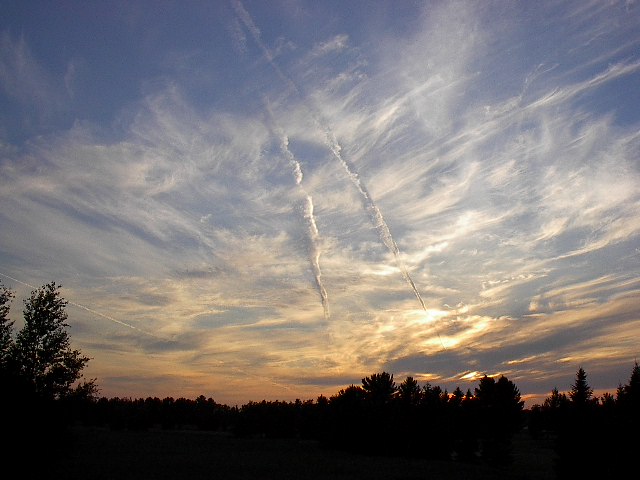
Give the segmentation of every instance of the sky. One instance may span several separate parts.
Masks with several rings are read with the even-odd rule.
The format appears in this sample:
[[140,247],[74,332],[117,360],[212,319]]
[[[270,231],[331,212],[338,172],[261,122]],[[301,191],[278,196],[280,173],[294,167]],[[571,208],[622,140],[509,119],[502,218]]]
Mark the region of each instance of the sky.
[[16,292],[10,315],[20,329],[23,301],[32,289],[52,281],[62,285],[72,345],[91,359],[84,372],[106,397],[209,397],[230,405],[265,399],[294,400],[329,396],[373,373],[387,371],[399,382],[408,376],[446,388],[473,388],[482,375],[506,375],[529,401],[542,401],[554,387],[567,392],[581,366],[595,390],[613,391],[628,379],[640,352],[640,9],[637,1],[376,1],[197,1],[0,1],[0,282]]

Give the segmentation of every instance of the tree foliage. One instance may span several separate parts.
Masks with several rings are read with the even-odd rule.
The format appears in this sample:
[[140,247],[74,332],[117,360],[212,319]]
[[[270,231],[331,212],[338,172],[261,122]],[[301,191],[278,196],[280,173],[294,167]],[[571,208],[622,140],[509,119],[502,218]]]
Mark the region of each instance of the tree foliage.
[[569,393],[569,397],[572,403],[577,407],[585,407],[592,403],[593,403],[593,390],[588,383],[587,379],[587,375],[584,369],[580,367],[576,374],[575,380]]
[[418,382],[412,377],[408,376],[399,386],[397,392],[398,397],[400,400],[402,402],[409,405],[417,405],[420,403],[421,393],[421,389]]
[[365,392],[367,397],[373,404],[382,405],[390,403],[397,390],[397,388],[393,378],[393,375],[386,372],[376,373],[362,379],[362,387]]
[[557,456],[556,468],[559,478],[618,478],[635,467],[634,462],[637,446],[637,433],[640,428],[640,404],[632,405],[631,400],[640,382],[640,370],[636,362],[633,368],[628,384],[619,386],[616,396],[606,391],[600,398],[595,397],[584,370],[581,366],[576,373],[568,395],[554,388],[542,405],[534,405],[530,412],[529,429],[534,438],[552,438]]
[[10,304],[14,296],[12,291],[0,284],[0,380],[4,394],[0,396],[0,409],[3,413],[3,430],[11,446],[5,451],[8,459],[25,453],[18,450],[27,444],[30,453],[36,461],[31,473],[39,478],[46,478],[48,466],[65,445],[60,436],[72,414],[76,415],[80,407],[86,407],[87,402],[93,400],[97,391],[94,380],[77,383],[82,377],[82,371],[89,359],[77,350],[72,349],[67,327],[66,301],[60,296],[60,286],[52,282],[32,291],[30,297],[24,301],[24,324],[14,337],[13,322],[8,319]]
[[[17,401],[2,410],[18,412],[33,423],[41,423],[63,411],[72,412],[74,420],[113,428],[144,429],[156,426],[171,428],[194,426],[201,429],[230,431],[240,435],[307,438],[318,440],[328,447],[374,454],[386,454],[475,461],[480,458],[492,463],[509,461],[513,436],[526,424],[535,439],[549,434],[555,441],[559,475],[572,477],[590,474],[608,479],[619,475],[633,456],[635,435],[640,427],[640,368],[636,362],[627,383],[619,386],[616,396],[605,393],[600,399],[595,398],[584,369],[580,366],[568,395],[554,388],[542,405],[535,405],[525,416],[524,403],[517,385],[504,376],[497,377],[483,376],[474,391],[457,388],[451,393],[428,383],[422,387],[410,375],[396,387],[393,375],[387,372],[375,373],[362,379],[362,386],[350,385],[329,398],[321,396],[315,402],[311,400],[250,402],[240,408],[231,408],[200,395],[195,401],[179,398],[116,399],[96,398],[95,380],[81,382],[82,371],[90,359],[71,347],[67,326],[66,302],[60,294],[60,286],[52,282],[34,290],[24,302],[24,326],[13,339],[13,324],[7,316],[14,293],[0,284],[0,350],[3,382],[9,392],[18,391]],[[22,422],[23,439],[41,437],[42,430],[26,429]],[[584,457],[598,461],[596,469],[580,462]],[[41,451],[51,451],[51,440],[45,440],[40,446]],[[49,408],[54,404],[61,405],[67,409]],[[608,439],[604,442],[593,442],[594,438]]]
[[13,322],[9,320],[8,316],[10,308],[10,304],[14,296],[13,292],[0,283],[0,368],[4,373],[8,368],[10,351],[12,344],[12,340]]
[[558,410],[563,408],[568,405],[568,400],[566,394],[559,392],[558,387],[553,387],[552,391],[550,396],[546,398],[543,404],[543,407],[548,410]]
[[628,383],[618,389],[617,396],[617,400],[623,407],[630,408],[640,409],[640,367],[636,361],[632,370]]
[[31,292],[30,297],[24,301],[24,326],[16,335],[15,341],[8,340],[7,354],[12,372],[26,388],[38,397],[51,400],[59,399],[72,394],[94,395],[96,389],[94,380],[86,381],[74,388],[74,384],[82,378],[82,371],[90,359],[82,354],[79,350],[72,349],[66,323],[68,316],[65,310],[68,302],[62,298],[59,285],[53,282]]

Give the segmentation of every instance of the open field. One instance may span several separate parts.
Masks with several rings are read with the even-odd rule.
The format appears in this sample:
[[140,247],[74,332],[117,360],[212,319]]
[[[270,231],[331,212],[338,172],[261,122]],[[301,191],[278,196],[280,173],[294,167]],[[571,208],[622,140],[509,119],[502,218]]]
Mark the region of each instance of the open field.
[[398,480],[447,478],[452,479],[554,479],[552,468],[552,451],[535,445],[524,433],[514,441],[514,463],[507,467],[490,467],[486,465],[414,459],[371,457],[321,449],[315,442],[293,440],[245,439],[214,433],[191,431],[114,431],[96,428],[75,428],[69,434],[69,445],[57,456],[50,472],[51,478],[104,480],[185,479],[195,480],[204,479],[362,479]]

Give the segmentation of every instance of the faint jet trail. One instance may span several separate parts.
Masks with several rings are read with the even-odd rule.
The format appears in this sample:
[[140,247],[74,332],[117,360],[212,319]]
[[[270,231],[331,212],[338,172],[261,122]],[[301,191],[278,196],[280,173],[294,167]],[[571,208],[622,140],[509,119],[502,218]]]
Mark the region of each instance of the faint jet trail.
[[[355,167],[343,157],[341,152],[342,148],[331,130],[322,119],[320,114],[306,102],[305,96],[295,82],[284,73],[276,63],[273,55],[261,39],[261,33],[249,13],[244,7],[240,0],[232,0],[233,6],[238,16],[253,37],[257,45],[263,52],[265,57],[276,73],[283,81],[287,87],[294,91],[302,101],[319,129],[324,133],[327,145],[335,157],[342,165],[348,176],[363,198],[366,208],[370,213],[372,219],[382,241],[392,254],[404,278],[410,286],[424,311],[428,310],[417,288],[401,258],[399,249],[383,216],[361,179]],[[442,347],[446,350],[441,338]]]
[[321,299],[325,319],[330,319],[329,302],[328,295],[322,281],[322,275],[319,262],[321,253],[319,246],[319,233],[315,219],[313,200],[311,196],[306,191],[302,185],[303,175],[302,169],[300,164],[288,147],[289,141],[287,135],[282,135],[281,150],[292,166],[296,184],[299,187],[306,198],[304,209],[304,217],[307,222],[309,230],[310,250],[310,260],[315,280]]
[[149,336],[162,340],[167,340],[163,338],[134,326],[114,318],[114,317],[104,314],[88,307],[84,305],[76,303],[77,302],[68,301],[69,304],[93,314],[116,323],[134,330]]
[[[393,255],[396,263],[401,272],[404,279],[410,285],[411,289],[422,307],[423,311],[428,311],[419,291],[409,273],[407,268],[402,260],[398,246],[393,237],[386,221],[380,210],[374,201],[354,166],[346,159],[342,155],[341,151],[342,149],[335,136],[329,127],[324,127],[324,131],[328,146],[336,159],[340,161],[350,179],[357,189],[363,198],[365,205],[371,216],[374,224],[382,241],[388,249]],[[447,350],[437,328],[436,333],[443,349]]]
[[267,60],[276,73],[286,85],[298,94],[302,99],[303,97],[299,89],[297,86],[280,68],[274,61],[274,56],[261,39],[261,34],[260,30],[256,25],[248,11],[244,7],[240,0],[230,0],[236,13],[240,19],[252,36],[257,45],[262,51]]
[[[118,324],[155,338],[158,339],[165,340],[156,335],[124,322],[110,316],[97,311],[86,306],[72,301],[67,300],[67,303],[71,305],[84,310],[88,312]],[[22,285],[26,286],[35,290],[37,289],[37,287],[0,272],[0,276],[2,276]]]
[[291,392],[296,393],[296,391],[290,385],[278,382],[274,378],[262,375],[254,374],[235,366],[229,366],[226,362],[219,360],[214,360],[218,365],[227,368],[247,377],[251,377],[260,380],[265,380],[270,383],[274,386],[287,390]]
[[356,170],[354,166],[343,157],[341,153],[341,147],[337,141],[333,133],[329,128],[324,128],[327,143],[335,158],[339,160],[353,184],[354,184],[363,198],[367,209],[372,217],[375,226],[383,243],[393,255],[403,277],[409,284],[413,292],[424,310],[428,310],[417,288],[401,258],[399,249],[393,237],[386,221],[380,210],[375,203]]

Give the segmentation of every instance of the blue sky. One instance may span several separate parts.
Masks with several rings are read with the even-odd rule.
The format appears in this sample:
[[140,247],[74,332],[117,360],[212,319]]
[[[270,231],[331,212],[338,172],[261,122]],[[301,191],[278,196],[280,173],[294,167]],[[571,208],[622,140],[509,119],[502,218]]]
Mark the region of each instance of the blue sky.
[[640,350],[640,7],[635,1],[491,2],[312,2],[285,0],[269,2],[1,2],[0,20],[0,280],[18,293],[11,313],[19,326],[23,299],[33,287],[53,280],[63,285],[73,344],[93,359],[86,370],[106,396],[208,396],[232,404],[250,400],[309,398],[326,395],[381,370],[450,388],[474,386],[480,374],[506,374],[526,395],[547,395],[553,387],[568,389],[579,366],[586,369],[593,387],[611,391],[626,381]]

